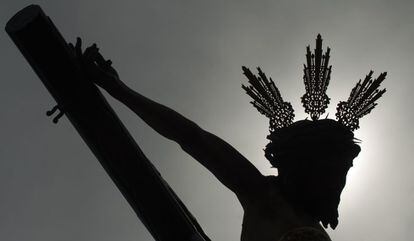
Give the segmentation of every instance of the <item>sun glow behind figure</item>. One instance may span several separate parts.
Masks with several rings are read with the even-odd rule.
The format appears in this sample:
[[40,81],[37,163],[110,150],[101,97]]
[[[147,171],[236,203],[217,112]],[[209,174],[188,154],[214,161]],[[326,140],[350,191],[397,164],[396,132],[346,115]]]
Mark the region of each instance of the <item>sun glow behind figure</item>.
[[[361,120],[361,128],[355,131],[355,136],[361,140],[362,149],[350,170],[340,206],[341,225],[333,232],[334,240],[412,240],[414,221],[413,177],[412,144],[414,129],[410,123],[414,115],[411,105],[413,67],[414,17],[410,12],[414,6],[414,1],[301,1],[207,1],[203,2],[155,1],[58,1],[42,2],[59,24],[68,40],[83,34],[88,44],[98,40],[104,54],[111,56],[122,77],[133,87],[183,112],[213,132],[229,141],[263,172],[278,173],[264,157],[263,148],[266,144],[267,124],[265,117],[260,117],[248,103],[248,97],[239,89],[239,82],[245,79],[240,70],[240,65],[259,66],[275,80],[286,100],[291,102],[295,110],[303,112],[299,97],[304,93],[302,76],[305,48],[320,31],[327,46],[332,47],[332,71],[331,86],[327,91],[333,104],[345,100],[354,84],[370,70],[389,70],[389,79],[385,84],[389,91],[374,112]],[[102,174],[82,144],[62,119],[63,128],[57,128],[45,120],[44,112],[52,103],[42,86],[33,79],[33,73],[25,66],[3,31],[2,48],[3,77],[2,120],[4,132],[2,158],[11,162],[2,162],[1,174],[4,192],[1,223],[3,240],[49,240],[59,239],[62,233],[76,233],[79,240],[150,240],[144,227],[136,222],[136,218],[109,182],[102,182]],[[217,213],[223,213],[227,210],[241,210],[224,190],[218,194],[206,184],[219,186],[206,174],[204,180],[199,174],[203,170],[187,156],[176,151],[176,146],[158,137],[117,101],[110,100],[134,136],[145,149],[185,200],[206,223],[204,227],[219,240],[239,240],[241,218],[235,225],[231,215],[216,216],[211,214],[213,207],[209,205],[213,199],[220,203]],[[2,9],[3,24],[17,10],[28,2],[20,0],[5,0]],[[60,176],[52,183],[33,177],[41,175],[45,177],[50,173]],[[70,155],[62,155],[61,142],[71,146]],[[381,229],[384,220],[401,220]],[[334,118],[335,105],[327,108],[330,118]],[[296,113],[295,120],[306,119],[305,114]],[[86,196],[89,202],[80,202],[80,197]],[[100,200],[97,209],[93,200]],[[160,144],[165,152],[160,154]],[[199,192],[199,186],[207,188]],[[46,149],[50,156],[43,155]]]

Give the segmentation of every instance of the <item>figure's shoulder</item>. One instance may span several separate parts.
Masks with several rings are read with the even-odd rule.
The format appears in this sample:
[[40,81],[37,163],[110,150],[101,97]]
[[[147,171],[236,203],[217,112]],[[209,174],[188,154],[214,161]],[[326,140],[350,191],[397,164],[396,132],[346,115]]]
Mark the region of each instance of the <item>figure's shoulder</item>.
[[272,187],[277,186],[278,188],[279,184],[279,177],[277,176],[271,175],[267,175],[269,176],[264,176],[264,180],[265,180],[267,184],[274,186]]
[[263,190],[267,196],[274,197],[272,196],[279,197],[283,194],[281,194],[281,189],[280,178],[276,176],[270,175],[268,176],[264,176],[264,186]]
[[302,228],[297,228],[292,230],[288,232],[284,235],[282,237],[279,241],[331,241],[330,237],[326,234],[326,232],[320,230],[313,227],[300,227]]
[[275,207],[278,202],[277,200],[281,198],[280,188],[279,183],[277,176],[262,176],[261,181],[255,188],[251,188],[253,191],[243,198],[242,202],[242,206],[245,207],[267,208],[269,206]]
[[279,184],[278,178],[279,177],[270,175],[271,176],[266,176],[262,175],[259,180],[258,182],[254,183],[255,187],[250,189],[255,191],[251,195],[259,197],[259,196],[262,197],[263,195],[266,196],[271,192],[276,192],[280,189]]

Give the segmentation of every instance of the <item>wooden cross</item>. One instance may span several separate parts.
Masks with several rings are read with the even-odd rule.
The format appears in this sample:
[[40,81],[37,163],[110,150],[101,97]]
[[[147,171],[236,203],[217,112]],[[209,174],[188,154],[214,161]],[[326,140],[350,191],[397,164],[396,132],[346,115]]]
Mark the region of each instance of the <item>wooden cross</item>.
[[[177,240],[186,241],[209,241],[198,223],[153,165],[145,156],[96,86],[83,75],[73,53],[64,39],[48,16],[42,10],[39,5],[30,5],[15,14],[8,22],[6,26],[6,31],[44,84],[57,103],[57,109],[61,112],[53,122],[57,122],[58,118],[65,114],[94,154],[148,230],[156,240],[165,241],[173,241]],[[54,114],[50,111],[48,115]]]

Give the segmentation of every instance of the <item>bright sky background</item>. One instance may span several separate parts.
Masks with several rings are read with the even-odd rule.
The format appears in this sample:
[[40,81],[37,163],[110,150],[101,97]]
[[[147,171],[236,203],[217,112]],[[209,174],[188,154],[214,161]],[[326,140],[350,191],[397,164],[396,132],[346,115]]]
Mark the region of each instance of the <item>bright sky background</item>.
[[[411,156],[413,148],[413,117],[412,98],[414,70],[414,2],[409,0],[379,1],[295,1],[225,1],[221,0],[199,1],[159,1],[57,0],[43,1],[1,0],[0,5],[0,22],[4,28],[8,19],[19,10],[32,3],[39,4],[52,19],[68,42],[80,35],[88,45],[97,41],[103,54],[112,59],[123,81],[139,92],[174,109],[230,143],[250,160],[265,174],[272,174],[262,151],[267,142],[267,120],[255,111],[241,88],[241,83],[247,82],[240,68],[245,65],[253,69],[257,66],[274,79],[286,100],[291,101],[296,111],[296,120],[306,118],[299,100],[305,91],[302,82],[302,66],[305,61],[305,47],[310,43],[313,47],[317,33],[321,33],[325,45],[331,46],[332,79],[327,93],[332,99],[328,112],[334,117],[336,103],[347,98],[354,84],[372,69],[377,77],[381,71],[389,71],[383,86],[389,90],[380,101],[378,108],[361,120],[361,129],[354,133],[362,142],[362,150],[348,176],[348,183],[342,195],[339,226],[335,231],[327,230],[335,241],[355,240],[364,241],[412,240],[414,223],[414,164]],[[0,62],[2,78],[0,92],[0,240],[9,241],[71,240],[84,241],[112,241],[153,240],[65,116],[55,126],[45,112],[54,106],[55,102],[5,32],[0,31]],[[194,215],[212,240],[240,240],[242,210],[235,196],[223,186],[209,173],[175,144],[158,135],[129,110],[115,101],[110,100],[120,117],[142,148]]]

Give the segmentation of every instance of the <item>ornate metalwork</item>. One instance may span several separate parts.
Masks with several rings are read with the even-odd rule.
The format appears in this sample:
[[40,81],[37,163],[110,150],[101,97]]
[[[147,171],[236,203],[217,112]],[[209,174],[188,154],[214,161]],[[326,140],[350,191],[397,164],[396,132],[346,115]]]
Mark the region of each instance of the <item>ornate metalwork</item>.
[[274,82],[270,77],[270,81],[260,69],[261,68],[257,68],[259,73],[259,77],[255,76],[249,69],[243,66],[244,75],[249,79],[250,86],[241,85],[246,92],[254,101],[249,102],[262,114],[269,118],[270,122],[270,131],[280,128],[285,127],[293,123],[294,113],[292,106],[289,102],[284,102],[279,91]]
[[379,99],[386,91],[386,89],[378,90],[380,85],[385,78],[387,73],[385,72],[381,73],[377,79],[372,80],[373,71],[370,71],[361,84],[361,80],[359,80],[355,87],[352,90],[350,96],[347,101],[341,101],[337,106],[337,111],[336,116],[338,121],[349,128],[353,131],[359,128],[359,119],[370,112],[378,104],[374,102]]
[[310,114],[312,119],[315,120],[319,119],[320,115],[324,113],[331,99],[326,95],[326,91],[330,80],[331,66],[328,67],[329,63],[330,54],[330,48],[328,47],[326,52],[323,56],[322,51],[322,39],[319,33],[316,40],[316,47],[313,55],[310,50],[310,46],[307,46],[307,53],[306,55],[307,63],[304,67],[304,76],[303,76],[305,87],[306,92],[301,99],[306,113]]
[[[316,40],[316,47],[313,54],[310,50],[310,46],[307,46],[306,58],[307,62],[304,66],[304,75],[303,77],[306,91],[301,100],[306,113],[310,114],[311,118],[315,121],[319,119],[320,115],[324,113],[330,101],[326,93],[330,80],[331,68],[333,66],[329,65],[330,53],[330,48],[328,47],[324,55],[322,48],[322,39],[319,33]],[[292,106],[289,102],[284,102],[279,91],[271,78],[269,80],[263,72],[258,67],[259,77],[255,76],[249,69],[243,66],[244,73],[249,80],[250,86],[242,86],[249,96],[253,98],[252,104],[262,114],[270,119],[270,128],[271,132],[277,129],[289,126],[293,123],[294,113]],[[385,93],[386,89],[380,90],[378,89],[381,83],[386,77],[386,72],[380,74],[377,79],[372,80],[373,71],[370,71],[363,82],[359,81],[352,91],[348,100],[339,102],[336,115],[337,120],[352,131],[359,128],[359,119],[370,112],[378,103],[374,103]]]

